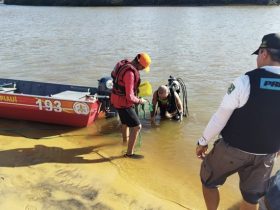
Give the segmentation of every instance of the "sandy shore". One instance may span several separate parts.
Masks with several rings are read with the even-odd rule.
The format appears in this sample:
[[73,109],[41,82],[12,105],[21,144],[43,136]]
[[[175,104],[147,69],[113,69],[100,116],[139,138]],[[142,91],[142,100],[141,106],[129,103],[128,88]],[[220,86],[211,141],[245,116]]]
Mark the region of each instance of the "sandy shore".
[[[143,188],[134,182],[132,177],[121,169],[123,167],[130,167],[133,161],[138,161],[128,159],[123,157],[121,150],[125,148],[117,142],[109,139],[105,140],[101,137],[88,130],[78,131],[79,132],[60,129],[54,131],[52,126],[40,128],[35,124],[26,124],[22,122],[10,126],[11,121],[3,121],[1,128],[0,143],[1,147],[0,156],[0,190],[1,194],[0,201],[0,209],[11,209],[15,210],[19,209],[32,210],[46,209],[50,210],[61,209],[102,209],[106,210],[113,209],[184,209],[180,205],[157,196]],[[110,153],[108,157],[108,149]]]
[[[192,209],[205,210],[199,177],[200,160],[196,159],[193,153],[194,149],[181,140],[182,144],[186,146],[177,148],[175,152],[161,148],[169,144],[163,144],[164,139],[151,141],[156,138],[157,131],[143,137],[145,141],[139,153],[146,157],[141,160],[134,160],[122,157],[126,147],[121,144],[120,133],[116,132],[117,124],[99,122],[97,126],[91,126],[87,128],[77,129],[47,125],[38,123],[17,122],[10,120],[0,120],[0,209],[27,210],[81,210],[85,209],[110,210],[137,210],[152,209],[169,210]],[[221,191],[221,209],[236,210],[241,198],[236,177],[231,177]],[[188,146],[189,152],[184,152]],[[162,153],[156,153],[159,149]]]
[[[38,145],[36,141],[26,142],[23,138],[8,139],[1,136],[0,141],[2,150],[0,153],[1,159],[0,163],[1,167],[0,179],[1,187],[0,209],[24,209],[28,210],[43,209],[178,209],[177,204],[160,199],[138,186],[134,184],[129,179],[119,172],[118,164],[123,164],[120,162],[131,161],[118,156],[108,158],[96,151],[97,147],[72,148],[68,141],[62,138],[57,139],[62,147],[57,147],[56,143],[45,140]],[[9,140],[10,144],[6,144],[7,140]],[[24,141],[24,147],[21,145]],[[126,187],[129,183],[130,187]]]

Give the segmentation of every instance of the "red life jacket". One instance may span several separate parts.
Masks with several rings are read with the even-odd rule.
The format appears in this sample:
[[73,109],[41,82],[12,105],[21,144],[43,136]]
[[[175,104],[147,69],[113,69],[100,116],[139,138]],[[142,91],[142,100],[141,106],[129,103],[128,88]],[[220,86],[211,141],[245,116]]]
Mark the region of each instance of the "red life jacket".
[[130,61],[126,60],[121,60],[123,61],[118,62],[115,67],[111,74],[111,76],[113,79],[113,87],[112,92],[117,95],[122,96],[126,96],[124,83],[123,79],[124,75],[127,71],[132,71],[134,75],[134,92],[136,96],[137,92],[137,91],[141,81],[139,71],[132,65]]

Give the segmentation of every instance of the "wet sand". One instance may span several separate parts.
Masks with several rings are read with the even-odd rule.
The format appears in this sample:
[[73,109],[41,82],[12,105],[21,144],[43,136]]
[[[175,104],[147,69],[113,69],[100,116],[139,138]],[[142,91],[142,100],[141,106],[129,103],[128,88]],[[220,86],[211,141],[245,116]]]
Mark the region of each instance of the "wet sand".
[[[17,122],[10,120],[0,120],[0,143],[1,147],[0,156],[0,209],[29,210],[95,209],[106,210],[115,209],[119,210],[130,209],[136,210],[149,209],[173,210],[186,209],[205,209],[200,188],[200,182],[198,177],[200,160],[194,160],[193,168],[183,167],[186,163],[184,159],[193,158],[194,154],[184,153],[178,148],[178,153],[174,153],[172,157],[168,156],[160,146],[159,141],[152,141],[156,134],[156,130],[151,134],[144,132],[142,137],[145,141],[137,151],[146,157],[141,160],[135,160],[123,158],[126,147],[121,144],[120,134],[116,132],[118,126],[117,122],[98,122],[98,126],[94,125],[87,128],[77,129],[66,127],[54,126],[37,123]],[[231,177],[229,181],[222,189],[221,209],[236,209],[240,197],[235,177]],[[156,151],[161,150],[162,156]]]
[[43,209],[105,209],[181,209],[180,205],[173,202],[157,196],[154,192],[150,192],[144,189],[133,180],[133,174],[127,174],[122,168],[132,166],[135,160],[123,158],[122,150],[126,149],[120,143],[113,140],[107,139],[99,135],[97,130],[92,127],[88,130],[87,128],[76,131],[71,129],[41,124],[21,122],[17,123],[10,121],[2,120],[0,142],[1,147],[0,156],[0,189],[1,193],[0,204],[0,209],[24,209],[28,210]]

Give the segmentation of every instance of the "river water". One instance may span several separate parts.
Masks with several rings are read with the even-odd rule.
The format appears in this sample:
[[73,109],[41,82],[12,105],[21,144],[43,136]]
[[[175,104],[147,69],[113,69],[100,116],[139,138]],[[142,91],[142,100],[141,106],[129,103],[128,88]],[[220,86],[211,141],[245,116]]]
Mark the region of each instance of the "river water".
[[[231,81],[237,76],[255,68],[256,56],[250,55],[259,46],[261,38],[265,34],[279,31],[280,7],[274,6],[228,6],[206,7],[89,7],[82,8],[74,7],[46,7],[12,6],[0,5],[0,75],[4,78],[8,78],[82,85],[97,86],[97,80],[104,76],[109,76],[113,67],[118,60],[125,58],[132,59],[138,52],[145,51],[151,55],[152,61],[150,74],[141,73],[143,79],[151,82],[154,88],[167,83],[167,79],[171,75],[182,78],[186,84],[188,93],[189,117],[184,119],[183,123],[177,123],[166,121],[155,127],[151,127],[148,120],[142,119],[143,127],[141,148],[137,150],[146,157],[143,161],[133,161],[119,162],[117,166],[120,174],[130,179],[130,183],[124,184],[123,189],[129,189],[136,186],[160,199],[176,204],[174,209],[205,209],[199,178],[200,161],[195,157],[195,145],[209,119],[217,108]],[[98,133],[98,141],[103,143],[110,142],[115,144],[106,148],[102,151],[105,155],[120,154],[125,149],[121,146],[117,120],[98,120],[95,125],[76,131],[70,141],[75,142],[80,146],[90,145],[89,141],[82,134],[90,135],[93,131]],[[238,176],[232,176],[221,190],[221,209],[237,209],[237,205],[241,198],[238,188]],[[143,207],[116,207],[112,209],[156,209],[152,205]],[[14,122],[3,120],[4,125],[14,126]],[[108,200],[111,194],[102,195]],[[274,170],[280,168],[279,161]],[[93,134],[91,142],[96,141]],[[16,137],[6,135],[10,138]],[[133,198],[137,201],[138,197]],[[167,207],[163,204],[162,208]]]

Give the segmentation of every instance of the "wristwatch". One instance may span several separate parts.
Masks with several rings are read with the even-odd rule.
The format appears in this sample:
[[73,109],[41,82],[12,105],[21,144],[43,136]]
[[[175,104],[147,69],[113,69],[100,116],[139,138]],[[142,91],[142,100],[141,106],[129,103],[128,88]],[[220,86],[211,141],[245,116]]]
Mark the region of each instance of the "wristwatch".
[[198,140],[197,145],[197,146],[206,147],[208,147],[208,144],[204,145],[201,145],[199,142],[200,139],[203,139],[203,141],[207,142],[205,138],[203,136]]
[[198,140],[197,145],[198,146],[205,147],[209,145],[200,145]]

